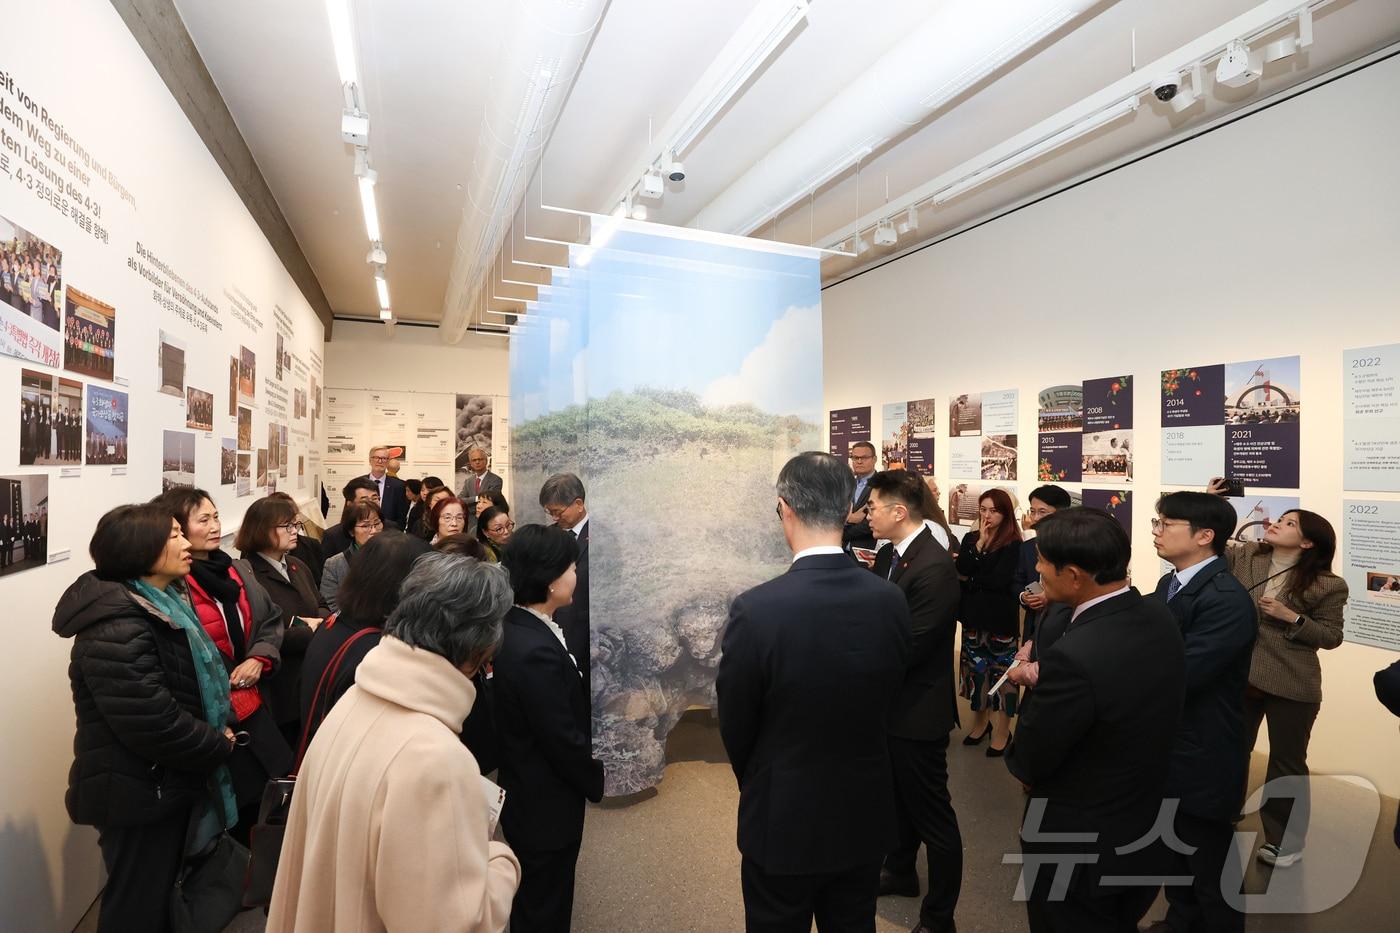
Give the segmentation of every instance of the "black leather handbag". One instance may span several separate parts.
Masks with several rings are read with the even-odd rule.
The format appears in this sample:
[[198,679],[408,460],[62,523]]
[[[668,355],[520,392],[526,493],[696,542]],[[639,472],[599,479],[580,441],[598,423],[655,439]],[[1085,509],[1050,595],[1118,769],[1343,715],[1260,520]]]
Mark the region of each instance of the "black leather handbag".
[[220,933],[243,908],[240,897],[249,863],[249,851],[236,841],[226,832],[221,832],[206,852],[198,856],[185,858],[170,897],[169,912],[170,925],[174,933]]

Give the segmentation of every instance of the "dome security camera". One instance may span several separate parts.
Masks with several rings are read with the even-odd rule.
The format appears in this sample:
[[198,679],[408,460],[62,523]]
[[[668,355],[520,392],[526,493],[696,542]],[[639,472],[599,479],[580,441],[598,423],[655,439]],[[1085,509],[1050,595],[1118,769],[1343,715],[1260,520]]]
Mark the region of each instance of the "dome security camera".
[[679,161],[672,161],[667,168],[667,178],[673,182],[682,182],[686,177],[686,172],[683,163]]
[[1154,95],[1159,101],[1169,102],[1176,96],[1180,85],[1181,77],[1177,72],[1157,78],[1153,82],[1151,88]]

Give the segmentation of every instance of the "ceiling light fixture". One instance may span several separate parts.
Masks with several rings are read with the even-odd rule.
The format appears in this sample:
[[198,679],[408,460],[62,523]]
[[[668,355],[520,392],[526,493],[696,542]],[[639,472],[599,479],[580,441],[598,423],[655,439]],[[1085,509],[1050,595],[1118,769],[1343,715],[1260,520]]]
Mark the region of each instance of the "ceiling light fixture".
[[342,85],[358,85],[358,74],[350,7],[350,0],[326,0],[326,7],[330,23],[330,28],[337,68]]
[[1262,76],[1263,52],[1254,51],[1242,40],[1236,40],[1230,44],[1216,66],[1215,79],[1218,84],[1236,88],[1244,87],[1258,80]]
[[815,175],[806,183],[787,197],[770,207],[765,207],[740,226],[744,230],[755,230],[772,218],[780,215],[791,207],[821,188],[836,177],[858,163],[873,151],[872,145],[862,145],[843,154]]
[[1082,137],[1107,124],[1137,111],[1139,104],[1138,96],[1133,96],[1101,110],[1063,129],[964,177],[934,194],[931,199],[934,204],[940,205]]
[[894,245],[897,241],[897,236],[893,222],[887,218],[877,223],[874,233],[874,243],[879,246],[887,246]]
[[359,180],[359,190],[361,205],[367,234],[370,242],[378,242],[382,240],[375,198],[375,181],[362,176]]
[[648,213],[647,207],[643,204],[639,203],[635,203],[630,210],[630,216],[632,220],[644,221],[647,219]]
[[869,244],[860,233],[856,233],[853,239],[853,250],[857,256],[862,255],[870,249]]
[[393,313],[391,309],[387,307],[383,307],[380,311],[380,319],[384,321],[389,322],[393,320]]
[[380,306],[382,310],[386,310],[390,308],[390,303],[387,282],[383,277],[376,277],[375,282]]
[[901,235],[918,230],[919,228],[918,209],[917,205],[909,207],[906,213],[905,219],[898,224],[897,229],[897,233]]
[[728,65],[710,93],[700,102],[672,140],[669,150],[674,160],[686,152],[700,135],[806,17],[809,9],[809,0],[786,0],[777,5],[772,19],[767,24],[759,23],[753,30],[752,38]]

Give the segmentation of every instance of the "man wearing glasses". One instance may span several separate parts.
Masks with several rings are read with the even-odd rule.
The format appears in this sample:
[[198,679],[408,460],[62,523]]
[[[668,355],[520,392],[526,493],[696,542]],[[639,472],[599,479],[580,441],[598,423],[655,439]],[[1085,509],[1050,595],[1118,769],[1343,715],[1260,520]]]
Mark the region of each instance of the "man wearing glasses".
[[869,481],[876,471],[876,451],[872,442],[860,441],[851,445],[849,452],[850,467],[855,479],[855,484],[850,507],[843,530],[842,539],[843,546],[849,553],[853,548],[874,549],[876,541],[871,531],[865,509],[869,496]]
[[378,446],[371,449],[369,457],[370,472],[363,477],[374,483],[376,487],[384,521],[398,527],[402,527],[408,513],[408,505],[403,481],[389,474],[390,448],[383,446]]

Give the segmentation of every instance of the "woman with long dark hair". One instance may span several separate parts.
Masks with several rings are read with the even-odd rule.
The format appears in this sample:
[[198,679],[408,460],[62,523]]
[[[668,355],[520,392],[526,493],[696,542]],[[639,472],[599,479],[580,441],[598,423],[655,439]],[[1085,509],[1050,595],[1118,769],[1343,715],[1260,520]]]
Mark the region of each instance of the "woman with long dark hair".
[[[350,558],[348,572],[339,589],[340,611],[316,631],[306,651],[299,694],[299,709],[304,722],[308,722],[307,739],[314,735],[319,722],[354,682],[356,668],[366,655],[379,641],[384,622],[398,605],[400,588],[417,558],[431,550],[420,538],[391,530],[373,536]],[[336,675],[323,689],[323,701],[314,718],[308,718],[317,687],[330,661],[343,644],[363,630],[369,630],[348,648]]]
[[246,845],[267,778],[284,776],[292,766],[292,753],[268,707],[271,685],[281,672],[281,644],[285,630],[280,609],[259,582],[247,560],[234,560],[220,548],[222,533],[219,511],[207,491],[180,485],[153,499],[179,523],[193,557],[190,574],[184,581],[198,620],[217,649],[226,672],[238,731],[248,733],[248,745],[237,747],[228,761],[240,815],[233,835]]
[[1254,597],[1259,611],[1259,625],[1244,702],[1246,755],[1253,751],[1261,722],[1267,722],[1270,749],[1265,781],[1296,777],[1295,786],[1268,799],[1260,809],[1265,838],[1256,856],[1274,867],[1289,867],[1301,857],[1309,820],[1307,748],[1322,699],[1322,681],[1318,651],[1337,648],[1343,641],[1343,611],[1349,595],[1346,582],[1331,571],[1338,538],[1330,522],[1315,512],[1293,508],[1268,526],[1262,542],[1232,543],[1225,555],[1232,573]]
[[978,498],[979,526],[963,537],[955,562],[962,588],[960,611],[963,635],[960,659],[960,695],[969,700],[975,719],[963,741],[965,745],[975,745],[991,733],[987,756],[1001,757],[1010,739],[1010,718],[1015,714],[1018,699],[1017,688],[1008,682],[995,694],[989,691],[1013,663],[1018,646],[1019,611],[1015,581],[1021,537],[1011,498],[1005,490],[994,488],[984,491]]

